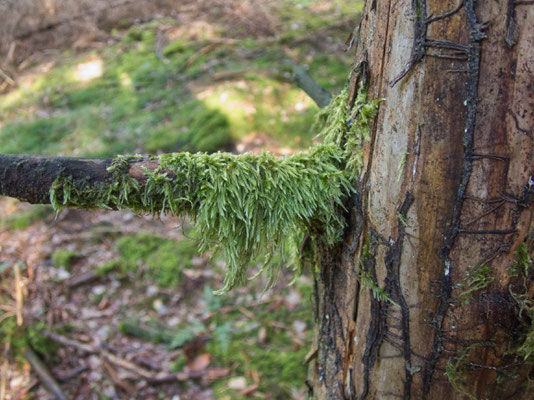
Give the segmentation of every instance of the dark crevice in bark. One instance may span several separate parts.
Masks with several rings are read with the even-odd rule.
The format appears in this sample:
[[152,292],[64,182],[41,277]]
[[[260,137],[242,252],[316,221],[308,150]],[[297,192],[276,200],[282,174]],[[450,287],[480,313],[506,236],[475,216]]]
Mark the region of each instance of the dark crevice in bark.
[[408,191],[401,206],[398,211],[399,218],[398,219],[397,238],[386,253],[385,260],[385,265],[387,273],[386,278],[386,291],[396,303],[400,306],[401,318],[399,325],[401,336],[397,339],[401,339],[402,352],[405,362],[405,373],[404,390],[403,399],[410,400],[413,369],[412,369],[410,333],[409,325],[410,321],[410,315],[409,308],[402,292],[400,281],[400,274],[399,270],[400,266],[405,236],[405,227],[403,222],[409,209],[413,203],[415,197]]
[[[370,311],[371,319],[365,340],[365,350],[362,358],[363,370],[363,387],[358,400],[364,400],[368,395],[370,383],[370,373],[377,359],[377,353],[380,346],[385,338],[387,328],[386,324],[388,315],[387,310],[389,303],[385,303],[376,299],[370,292]],[[369,234],[368,250],[369,254],[362,262],[360,268],[363,273],[371,273],[371,277],[374,283],[377,284],[377,278],[375,268],[375,252],[380,242],[380,238],[376,232],[370,231]]]
[[467,47],[467,72],[466,91],[467,95],[466,102],[467,111],[463,139],[464,155],[461,175],[456,194],[450,225],[441,250],[441,254],[444,264],[438,307],[433,319],[435,334],[431,352],[422,372],[423,380],[422,394],[425,400],[430,390],[437,361],[441,357],[443,341],[442,325],[448,309],[452,290],[452,283],[450,273],[453,266],[450,254],[457,236],[460,232],[461,214],[468,182],[471,174],[474,154],[473,148],[478,96],[478,88],[481,51],[481,41],[486,37],[482,31],[483,26],[478,20],[475,10],[476,0],[465,0],[466,23],[469,35],[469,43]]
[[345,341],[344,325],[338,310],[336,291],[340,283],[346,279],[339,257],[341,250],[340,245],[336,247],[319,245],[317,249],[320,268],[320,278],[318,282],[319,301],[320,303],[319,309],[320,329],[318,341],[318,372],[319,380],[324,386],[329,397],[333,399],[344,397],[343,383],[338,380],[339,369],[343,364],[343,357],[335,340]]
[[390,87],[393,87],[409,73],[413,67],[423,59],[425,54],[425,47],[427,32],[427,28],[428,24],[426,14],[427,16],[427,10],[426,0],[412,0],[412,6],[414,25],[414,38],[409,61],[403,71],[395,78],[390,83]]
[[508,0],[506,15],[506,33],[504,39],[504,41],[507,47],[512,48],[516,43],[518,39],[519,35],[519,28],[517,24],[516,18],[515,7],[517,2],[514,0]]
[[[414,26],[414,38],[409,61],[399,75],[390,82],[390,87],[393,87],[407,75],[426,55],[436,57],[457,60],[466,60],[467,46],[457,43],[445,40],[435,40],[427,38],[428,27],[431,23],[448,18],[460,11],[465,6],[465,0],[461,0],[457,7],[437,16],[427,18],[427,7],[426,0],[412,0],[412,6]],[[426,48],[433,48],[451,50],[458,52],[455,54],[428,54]]]

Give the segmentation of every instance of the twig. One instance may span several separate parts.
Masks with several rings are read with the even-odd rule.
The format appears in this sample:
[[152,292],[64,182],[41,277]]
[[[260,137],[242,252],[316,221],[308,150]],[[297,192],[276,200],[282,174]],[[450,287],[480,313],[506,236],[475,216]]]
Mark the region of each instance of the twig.
[[227,375],[230,371],[226,368],[208,368],[210,369],[195,371],[190,370],[182,371],[177,373],[165,375],[160,374],[148,380],[150,384],[161,384],[174,382],[178,381],[179,382],[187,381],[191,379],[207,379],[208,381],[212,381],[218,379]]
[[16,42],[14,41],[12,41],[9,48],[6,56],[2,65],[3,67],[12,62],[13,60],[14,52],[16,48]]
[[12,86],[16,86],[16,82],[8,75],[1,69],[0,70],[0,76],[3,77],[6,82]]
[[425,24],[429,24],[432,22],[446,18],[454,14],[460,10],[463,6],[464,4],[464,0],[461,0],[457,7],[446,12],[442,14],[432,17],[430,17],[425,20]]
[[8,363],[8,356],[11,342],[9,340],[5,343],[4,350],[4,360],[2,368],[2,372],[0,388],[0,400],[5,400],[6,391],[7,373],[9,364]]
[[201,56],[209,53],[215,49],[220,46],[221,42],[214,42],[207,45],[202,48],[189,58],[187,62],[180,71],[182,72],[190,68]]
[[85,365],[82,365],[72,370],[67,373],[61,375],[57,373],[55,373],[56,377],[59,382],[67,382],[74,377],[85,371],[89,369],[89,367]]
[[103,365],[108,372],[113,382],[123,390],[131,396],[135,392],[135,388],[130,385],[119,378],[117,372],[108,362],[104,361]]
[[57,399],[62,400],[67,400],[61,389],[59,385],[53,377],[46,366],[32,350],[28,348],[24,353],[25,358],[30,364],[38,376],[44,387],[47,391]]
[[34,379],[25,387],[20,390],[13,396],[12,400],[23,400],[27,398],[27,393],[31,390],[37,385],[39,384],[39,380],[38,379]]
[[294,65],[292,69],[293,74],[293,78],[296,84],[321,108],[326,107],[330,103],[332,96],[329,92],[316,82],[308,73],[304,68],[297,65]]
[[18,326],[22,326],[23,322],[22,312],[23,302],[23,298],[21,285],[20,268],[18,262],[14,264],[15,278],[15,289],[16,311],[16,318]]
[[97,280],[99,276],[95,271],[91,271],[74,277],[70,279],[66,282],[66,286],[71,289]]
[[93,354],[98,353],[105,359],[111,363],[135,373],[143,378],[150,379],[154,378],[154,374],[151,372],[133,363],[119,357],[105,350],[101,349],[89,344],[79,342],[46,330],[41,333],[54,341],[65,346],[73,347],[84,353]]

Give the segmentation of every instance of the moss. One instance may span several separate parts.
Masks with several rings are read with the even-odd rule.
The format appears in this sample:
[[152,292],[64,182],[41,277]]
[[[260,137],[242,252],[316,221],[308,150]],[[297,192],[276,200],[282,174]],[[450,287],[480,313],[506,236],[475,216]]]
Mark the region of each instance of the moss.
[[157,282],[161,286],[166,287],[175,285],[179,283],[182,269],[193,267],[192,258],[197,252],[195,243],[190,240],[183,240],[178,242],[146,234],[138,234],[125,237],[119,240],[116,245],[118,251],[121,256],[120,260],[114,261],[110,268],[115,265],[119,265],[125,270],[136,270],[140,262],[148,267],[147,274]]
[[23,353],[29,346],[47,360],[54,356],[59,347],[57,344],[41,333],[45,329],[49,328],[43,321],[29,326],[24,325],[18,326],[16,321],[16,317],[9,317],[3,321],[0,325],[1,338],[3,343],[10,342],[11,353],[19,360],[23,361]]
[[510,293],[517,304],[519,308],[518,313],[519,320],[523,322],[524,332],[516,343],[515,347],[511,352],[520,357],[522,361],[530,364],[534,364],[534,301],[529,294],[529,282],[531,279],[533,262],[529,248],[526,243],[522,243],[516,252],[517,260],[508,272],[511,277],[517,278],[519,288],[514,289],[514,285],[511,284],[509,288]]
[[188,101],[183,107],[181,116],[170,123],[165,124],[154,130],[148,134],[144,145],[147,151],[152,152],[157,152],[158,150],[169,151],[173,151],[179,149],[183,151],[202,151],[211,153],[223,148],[227,147],[233,143],[228,120],[226,116],[217,110],[212,110],[207,108],[197,101]]
[[[303,306],[291,311],[284,308],[276,309],[265,307],[255,310],[256,319],[263,324],[253,329],[248,328],[255,325],[243,324],[241,313],[237,312],[217,317],[215,321],[217,325],[213,333],[213,339],[208,342],[206,350],[213,355],[214,364],[233,369],[232,376],[246,376],[251,371],[259,371],[260,378],[258,391],[270,394],[274,399],[285,399],[290,398],[293,388],[303,388],[307,373],[307,367],[303,362],[309,350],[308,345],[298,346],[293,340],[293,333],[290,327],[295,320],[299,320],[306,325],[305,337],[300,340],[310,343],[313,323],[310,302],[305,301]],[[228,395],[232,398],[240,399],[237,393],[228,389],[226,380],[221,380],[215,387],[215,392],[219,395]],[[265,332],[265,342],[259,346],[257,339],[260,329]],[[272,327],[273,322],[287,325],[289,329],[276,329]]]
[[512,277],[516,277],[522,274],[526,277],[529,275],[530,268],[533,262],[528,250],[526,243],[522,243],[518,249],[515,253],[517,257],[516,261],[510,269],[508,270],[508,274]]
[[57,267],[62,267],[67,269],[70,268],[73,262],[78,254],[73,251],[65,249],[58,249],[52,253],[51,258],[52,264]]
[[345,223],[342,215],[344,202],[352,192],[352,184],[362,163],[362,144],[369,136],[369,124],[377,110],[377,103],[369,102],[364,92],[360,91],[353,111],[348,109],[348,95],[344,90],[329,107],[320,136],[325,143],[311,148],[308,152],[278,159],[269,153],[236,155],[223,153],[208,154],[172,153],[157,157],[160,166],[154,171],[145,170],[146,182],[142,184],[127,174],[128,159],[117,157],[110,168],[110,181],[89,186],[84,180],[76,181],[60,175],[53,184],[50,193],[51,203],[57,211],[63,207],[102,208],[116,209],[129,208],[139,212],[191,217],[196,223],[201,251],[212,249],[222,254],[229,265],[222,292],[247,281],[247,267],[251,261],[262,255],[272,284],[278,268],[269,263],[273,254],[285,253],[286,241],[294,244],[292,254],[298,254],[295,250],[307,232],[315,239],[331,245],[341,240]]
[[102,277],[105,276],[120,267],[120,260],[112,260],[110,261],[105,263],[97,268],[96,273],[97,275]]
[[471,267],[468,269],[466,279],[462,282],[458,284],[458,288],[463,288],[459,295],[459,300],[462,305],[471,303],[475,293],[484,289],[495,280],[491,275],[492,271],[490,267],[484,264],[476,267]]
[[466,347],[454,358],[448,360],[445,373],[453,389],[465,395],[471,400],[476,400],[477,398],[467,390],[467,373],[473,368],[469,360],[470,353],[477,348],[482,347],[493,347],[493,343],[483,342],[474,343]]

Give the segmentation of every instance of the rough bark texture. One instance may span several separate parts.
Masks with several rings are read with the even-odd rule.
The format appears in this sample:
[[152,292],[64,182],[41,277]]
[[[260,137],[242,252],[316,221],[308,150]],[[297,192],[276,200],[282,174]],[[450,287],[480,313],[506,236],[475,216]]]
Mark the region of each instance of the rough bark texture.
[[[50,188],[59,175],[70,176],[74,180],[82,180],[93,186],[100,181],[110,183],[113,179],[107,168],[111,166],[112,159],[92,159],[61,157],[52,157],[17,155],[0,155],[0,195],[16,198],[34,204],[50,204]],[[142,167],[153,170],[158,166],[157,160],[138,158],[130,161],[129,175],[141,182],[146,179]]]
[[[531,251],[534,232],[533,215],[534,39],[534,5],[532,1],[368,0],[365,5],[351,86],[354,91],[358,84],[366,81],[374,98],[384,98],[365,152],[366,167],[360,178],[361,195],[354,200],[344,246],[318,249],[321,272],[316,283],[316,345],[318,352],[310,375],[315,399],[533,399],[534,391],[529,385],[534,369],[511,351],[531,321],[521,316],[509,289],[514,283],[507,272],[517,259],[515,252],[523,242]],[[461,300],[469,276],[485,265],[490,266],[493,283],[475,292],[469,304]],[[533,298],[534,286],[531,278],[524,294]],[[444,373],[456,373],[451,383]],[[377,288],[389,299],[379,299]]]

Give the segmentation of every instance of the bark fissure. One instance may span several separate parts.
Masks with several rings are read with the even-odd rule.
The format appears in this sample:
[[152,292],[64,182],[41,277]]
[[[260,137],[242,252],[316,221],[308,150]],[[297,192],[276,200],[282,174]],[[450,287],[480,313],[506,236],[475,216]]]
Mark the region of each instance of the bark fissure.
[[[378,350],[385,338],[388,313],[387,308],[390,304],[385,304],[374,297],[369,288],[370,294],[370,308],[371,318],[365,340],[365,348],[362,359],[363,371],[363,387],[358,400],[364,400],[367,396],[369,392],[370,378],[370,373],[377,359]],[[360,270],[364,273],[371,273],[372,280],[377,285],[377,278],[375,269],[376,257],[374,253],[378,245],[382,241],[376,233],[372,231],[369,233],[368,252],[368,256],[361,262]]]
[[415,371],[411,358],[412,354],[410,336],[410,310],[401,289],[399,267],[400,269],[401,259],[405,236],[405,225],[404,221],[409,209],[414,201],[414,196],[408,191],[403,202],[398,211],[398,220],[397,237],[393,244],[390,246],[385,258],[385,265],[387,273],[386,280],[386,291],[398,305],[400,307],[401,317],[399,324],[401,336],[396,337],[401,340],[402,352],[405,363],[405,370],[404,391],[403,398],[406,400],[410,399],[411,391],[412,376]]
[[483,25],[479,23],[475,10],[476,0],[465,0],[466,23],[469,34],[469,43],[467,47],[467,77],[466,82],[467,96],[465,103],[467,108],[463,144],[464,149],[462,171],[456,194],[456,200],[454,204],[450,225],[441,250],[441,255],[443,259],[444,269],[441,280],[441,289],[438,306],[433,321],[435,333],[431,352],[422,372],[423,380],[423,399],[427,398],[431,385],[436,364],[442,352],[443,335],[442,330],[443,322],[448,309],[452,290],[451,270],[454,266],[450,254],[457,236],[460,232],[461,213],[465,198],[464,197],[472,170],[474,152],[473,148],[478,98],[478,87],[480,70],[481,42],[485,37],[482,31]]

